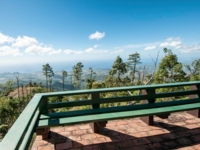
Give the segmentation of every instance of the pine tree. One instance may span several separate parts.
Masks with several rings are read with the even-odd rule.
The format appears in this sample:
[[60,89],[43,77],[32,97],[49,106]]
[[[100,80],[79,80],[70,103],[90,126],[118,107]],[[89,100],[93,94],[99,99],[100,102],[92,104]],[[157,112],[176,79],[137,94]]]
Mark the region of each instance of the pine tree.
[[178,62],[178,59],[176,55],[172,53],[172,51],[168,49],[167,48],[167,53],[165,57],[163,57],[159,65],[159,67],[155,75],[154,82],[155,83],[166,83],[179,82],[183,82],[188,80],[187,76],[186,78],[186,74],[183,70],[183,68],[182,63]]
[[136,69],[137,65],[143,63],[139,60],[141,60],[140,55],[140,54],[136,52],[136,53],[129,55],[128,61],[129,60],[127,63],[129,69],[130,67],[131,72],[130,73],[132,76],[131,80],[132,84],[136,84],[135,83],[134,79],[135,81],[135,75],[137,71]]
[[64,92],[64,80],[66,76],[67,78],[67,74],[68,75],[66,71],[62,71],[62,78],[63,90]]
[[112,64],[112,68],[109,73],[111,76],[117,75],[116,82],[117,82],[116,85],[119,86],[122,81],[121,79],[121,75],[125,74],[127,71],[126,64],[124,63],[123,62],[122,58],[119,56],[118,55],[113,65]]
[[79,89],[81,88],[81,83],[82,69],[84,66],[80,61],[79,63],[78,63],[73,67],[74,81],[74,85],[78,87],[76,88]]
[[47,92],[49,87],[50,91],[52,90],[52,78],[54,75],[54,73],[52,67],[47,63],[45,66],[44,64],[42,69],[44,76],[45,74],[46,80],[46,84]]

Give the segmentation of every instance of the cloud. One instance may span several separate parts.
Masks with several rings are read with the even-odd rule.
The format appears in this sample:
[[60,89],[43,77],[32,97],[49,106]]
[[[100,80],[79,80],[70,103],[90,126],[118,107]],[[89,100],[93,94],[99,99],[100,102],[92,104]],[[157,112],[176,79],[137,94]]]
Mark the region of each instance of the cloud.
[[155,42],[153,43],[146,43],[136,44],[132,44],[126,45],[122,48],[128,49],[137,48],[150,46],[154,45],[158,45],[161,43],[159,42]]
[[184,45],[178,48],[178,50],[184,53],[191,53],[196,52],[200,52],[200,44],[195,44],[197,45]]
[[1,47],[0,48],[0,56],[5,56],[9,55],[18,56],[22,55],[22,52],[21,54],[18,48],[14,48],[9,46],[3,46]]
[[104,37],[105,36],[105,32],[99,33],[101,32],[96,31],[96,32],[91,34],[89,37],[89,39],[93,40],[94,39],[98,40]]
[[157,46],[148,46],[143,50],[151,50],[156,49]]
[[25,47],[33,45],[37,45],[38,43],[38,41],[34,38],[29,37],[25,36],[21,37],[22,36],[18,36],[15,41],[12,45],[14,47]]
[[110,53],[121,53],[125,51],[122,49],[118,49],[120,50],[116,50]]
[[83,52],[90,53],[107,53],[109,51],[105,50],[96,50],[92,48],[89,48],[87,49]]
[[0,35],[0,44],[8,43],[12,43],[14,40],[15,39],[11,37],[3,34],[1,32]]
[[83,52],[84,51],[79,51],[67,49],[63,51],[65,54],[82,54]]
[[183,43],[180,38],[175,38],[171,37],[167,39],[166,38],[165,42],[162,43],[158,46],[163,47],[177,47],[183,44]]
[[124,49],[119,47],[115,47],[113,52],[112,50],[111,53],[120,53],[124,52]]
[[54,50],[48,53],[48,55],[59,54],[63,51],[60,49],[58,50]]
[[89,53],[106,53],[109,51],[105,50],[96,50],[93,48],[89,48],[83,51],[80,51],[67,49],[63,51],[65,54],[83,54],[86,53],[84,54]]
[[96,51],[92,48],[89,48],[84,51],[86,52],[92,52]]
[[56,51],[51,47],[37,45],[33,45],[31,46],[30,46],[25,49],[25,53],[36,54],[36,53],[41,54],[50,53],[48,52]]

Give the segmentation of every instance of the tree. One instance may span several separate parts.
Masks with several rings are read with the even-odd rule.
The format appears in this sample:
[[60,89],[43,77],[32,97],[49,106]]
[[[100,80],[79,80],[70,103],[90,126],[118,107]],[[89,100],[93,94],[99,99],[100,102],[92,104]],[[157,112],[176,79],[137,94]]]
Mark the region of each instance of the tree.
[[199,74],[200,76],[200,59],[196,60],[194,60],[191,65],[183,65],[186,67],[190,74],[189,75],[190,80],[195,81],[195,80],[199,80],[200,78]]
[[3,96],[8,96],[10,92],[12,92],[14,88],[13,87],[14,83],[13,80],[7,80],[6,83],[2,84],[0,84],[0,97]]
[[124,63],[123,62],[122,58],[119,56],[118,55],[113,65],[112,64],[112,68],[109,73],[111,76],[117,75],[117,78],[116,83],[117,81],[116,85],[119,86],[119,82],[120,84],[122,82],[121,77],[121,75],[125,74],[127,71],[126,64]]
[[62,75],[63,79],[62,77],[63,90],[64,92],[64,80],[66,76],[67,78],[67,72],[66,71],[62,71]]
[[44,76],[45,74],[46,80],[46,86],[48,92],[48,81],[50,84],[49,83],[50,87],[50,91],[52,88],[52,78],[54,75],[54,73],[51,66],[47,63],[45,66],[44,64],[42,69],[43,71]]
[[129,69],[130,67],[131,72],[130,73],[132,76],[131,80],[133,85],[134,83],[135,85],[135,80],[134,82],[135,78],[135,73],[137,72],[136,67],[137,65],[143,63],[139,60],[141,60],[140,55],[140,54],[136,52],[136,53],[129,55],[128,61],[129,60],[127,63]]
[[82,69],[84,66],[80,61],[79,63],[78,63],[73,67],[74,81],[74,85],[77,86],[78,89],[80,89],[81,83]]
[[168,50],[167,48],[163,48],[163,53],[164,51],[166,57]]
[[53,91],[53,85],[52,87],[54,73],[52,71],[48,76],[49,87],[50,91]]
[[89,69],[90,73],[89,78],[88,77],[87,82],[86,89],[91,89],[92,88],[92,84],[96,81],[93,79],[93,75],[97,73],[96,72],[95,73],[91,67]]
[[20,99],[19,84],[19,73],[16,77],[15,75],[17,82],[18,94],[18,99]]
[[165,57],[163,58],[162,59],[159,65],[159,67],[155,75],[154,82],[155,83],[161,83],[178,82],[182,82],[187,81],[186,73],[183,71],[182,67],[182,63],[178,62],[178,59],[176,55],[172,53],[172,51],[168,49],[167,48],[167,53]]
[[88,79],[93,79],[93,75],[97,73],[96,72],[95,73],[91,67],[89,68],[90,74],[90,78]]

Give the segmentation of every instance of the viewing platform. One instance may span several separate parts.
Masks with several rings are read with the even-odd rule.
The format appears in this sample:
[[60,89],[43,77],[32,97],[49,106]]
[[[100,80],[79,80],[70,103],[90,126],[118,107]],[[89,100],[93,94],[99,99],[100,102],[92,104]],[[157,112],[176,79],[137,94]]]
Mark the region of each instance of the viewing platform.
[[32,150],[165,150],[173,149],[182,150],[200,150],[200,120],[195,117],[184,112],[178,113],[172,113],[168,119],[162,119],[158,117],[155,117],[154,122],[154,126],[149,126],[142,121],[138,118],[109,121],[105,128],[101,128],[100,133],[92,133],[92,130],[89,124],[68,126],[64,127],[58,127],[50,129],[50,136],[48,140],[42,140],[42,136],[37,136],[32,148]]
[[[178,149],[200,149],[200,81],[195,81],[191,82],[186,82],[162,84],[156,84],[141,86],[133,86],[84,90],[42,93],[35,94],[3,139],[0,144],[0,150],[28,150],[30,147],[33,150],[63,150],[67,149],[76,150],[131,150],[140,149],[138,150]],[[35,140],[31,146],[31,142],[35,137],[32,135],[37,135]],[[77,99],[72,99],[73,96]]]

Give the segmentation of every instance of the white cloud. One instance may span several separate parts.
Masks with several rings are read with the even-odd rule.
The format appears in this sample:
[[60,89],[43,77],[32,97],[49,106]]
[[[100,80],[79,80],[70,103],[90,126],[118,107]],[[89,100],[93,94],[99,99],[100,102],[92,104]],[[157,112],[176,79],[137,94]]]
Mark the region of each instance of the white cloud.
[[160,42],[156,42],[152,43],[148,43],[134,44],[126,45],[122,48],[129,49],[136,48],[145,47],[149,46],[156,45],[160,44]]
[[143,50],[151,50],[156,49],[157,46],[148,46]]
[[90,48],[87,49],[83,52],[90,53],[107,53],[109,51],[105,50],[96,50],[90,47]]
[[195,44],[197,45],[184,45],[178,48],[181,52],[186,53],[200,52],[200,44]]
[[15,39],[11,37],[3,34],[1,32],[0,35],[0,44],[8,43],[12,43],[14,40]]
[[98,40],[104,37],[105,36],[105,32],[99,33],[101,32],[96,31],[96,32],[91,34],[89,37],[89,39],[93,40],[94,39]]
[[21,54],[18,48],[13,48],[9,46],[3,46],[1,47],[0,48],[0,56],[8,56],[6,55],[18,56],[22,55],[22,52]]
[[113,53],[121,53],[125,50],[122,49],[118,49],[120,50],[113,51]]
[[113,48],[116,50],[112,51],[110,52],[112,53],[120,53],[124,52],[124,49],[117,47]]
[[92,48],[89,48],[87,49],[83,52],[90,53],[107,53],[109,51],[105,50],[96,50]]
[[84,51],[86,52],[92,52],[96,51],[92,48],[89,48]]
[[78,51],[67,49],[63,51],[65,54],[82,54],[84,52],[82,51]]
[[43,46],[45,47],[43,47],[39,45],[34,45],[30,46],[25,49],[25,53],[35,54],[37,54],[35,53],[42,54],[48,53],[53,51],[55,50],[51,47]]
[[62,51],[61,49],[57,50],[54,50],[48,53],[48,55],[60,54]]
[[29,37],[25,36],[21,37],[22,36],[18,36],[15,41],[16,42],[12,44],[12,46],[17,47],[25,47],[33,45],[37,45],[38,43],[38,41],[34,38]]
[[161,47],[177,47],[183,44],[180,38],[179,37],[177,38],[169,37],[171,38],[165,39],[167,40],[159,45]]

